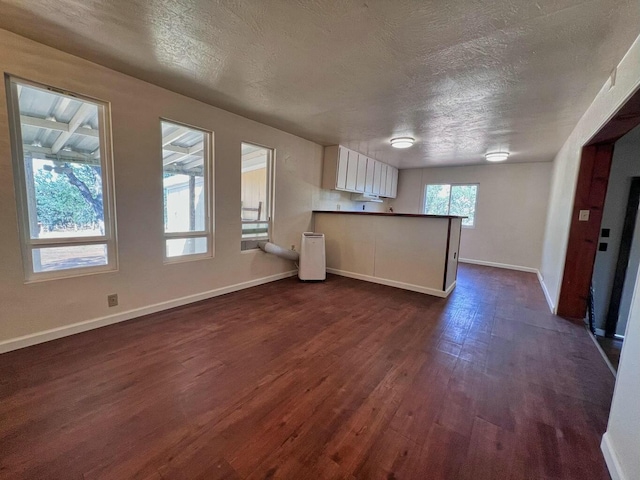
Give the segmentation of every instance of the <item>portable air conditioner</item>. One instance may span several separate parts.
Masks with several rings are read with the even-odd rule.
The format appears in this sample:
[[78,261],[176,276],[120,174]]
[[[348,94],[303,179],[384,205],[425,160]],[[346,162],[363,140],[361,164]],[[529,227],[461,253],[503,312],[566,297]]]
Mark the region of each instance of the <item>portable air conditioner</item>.
[[325,238],[323,233],[305,232],[302,234],[298,276],[300,280],[326,280],[325,242]]

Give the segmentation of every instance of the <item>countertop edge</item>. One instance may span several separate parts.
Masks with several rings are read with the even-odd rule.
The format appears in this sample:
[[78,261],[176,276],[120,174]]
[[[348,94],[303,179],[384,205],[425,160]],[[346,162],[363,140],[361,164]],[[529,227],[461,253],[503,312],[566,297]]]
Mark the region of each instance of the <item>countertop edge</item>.
[[376,212],[356,211],[337,211],[316,210],[312,210],[312,213],[335,214],[363,215],[375,216],[402,217],[430,218],[452,219],[461,218],[467,218],[466,216],[446,215],[413,214],[409,213]]

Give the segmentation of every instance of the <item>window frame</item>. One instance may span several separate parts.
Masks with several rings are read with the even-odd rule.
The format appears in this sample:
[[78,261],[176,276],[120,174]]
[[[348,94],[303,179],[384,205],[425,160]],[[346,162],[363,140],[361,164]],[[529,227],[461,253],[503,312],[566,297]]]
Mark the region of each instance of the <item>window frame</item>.
[[[43,281],[114,272],[119,270],[117,240],[115,200],[114,168],[112,143],[111,106],[110,102],[26,79],[15,75],[5,74],[5,86],[7,94],[8,115],[16,200],[25,283],[33,283]],[[104,221],[104,236],[76,237],[72,236],[48,239],[31,239],[31,220],[29,216],[29,193],[22,141],[22,129],[18,87],[22,85],[46,91],[76,100],[97,105],[99,118],[98,127]],[[107,254],[107,263],[102,265],[38,272],[34,272],[33,249],[40,249],[91,245],[106,244]]]
[[[164,222],[166,204],[165,206],[164,185],[162,185],[162,218],[163,246],[163,264],[170,264],[209,259],[214,258],[213,214],[214,210],[214,183],[213,178],[215,165],[214,160],[214,132],[210,130],[166,117],[159,117],[162,175],[161,182],[164,178],[164,165],[162,161],[162,153],[163,141],[162,126],[163,122],[171,123],[176,126],[198,131],[203,133],[205,137],[203,148],[203,165],[204,171],[203,186],[205,190],[204,214],[205,229],[197,231],[177,232],[166,232]],[[207,238],[207,252],[174,256],[167,256],[167,240],[198,238]]]
[[458,186],[476,186],[476,193],[473,207],[474,215],[473,220],[473,224],[469,225],[465,225],[463,220],[462,228],[470,229],[474,229],[477,224],[477,210],[479,190],[479,183],[426,183],[424,187],[422,205],[422,210],[424,214],[426,214],[427,208],[427,190],[429,186],[440,186],[447,185],[450,187],[449,194],[449,198],[447,208],[447,214],[445,215],[450,215],[450,211],[452,192],[453,187]]
[[[240,141],[240,172],[242,177],[242,145],[247,145],[267,150],[269,153],[267,160],[267,171],[266,192],[265,197],[267,201],[266,211],[267,217],[267,221],[245,221],[241,219],[241,225],[240,234],[241,238],[240,245],[242,254],[258,250],[258,247],[244,248],[245,242],[248,243],[264,241],[271,241],[273,237],[273,231],[274,227],[273,223],[275,196],[275,173],[276,149],[272,147],[255,142],[247,141]],[[257,224],[263,224],[267,222],[267,234],[266,238],[244,238],[242,228],[244,225]],[[240,191],[240,201],[242,204],[242,185]]]

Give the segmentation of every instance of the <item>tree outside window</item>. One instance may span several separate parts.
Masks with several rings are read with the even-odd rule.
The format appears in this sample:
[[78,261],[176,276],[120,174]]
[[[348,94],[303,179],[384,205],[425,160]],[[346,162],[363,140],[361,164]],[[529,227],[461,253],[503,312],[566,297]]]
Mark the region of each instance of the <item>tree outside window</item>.
[[463,184],[459,185],[451,184],[427,184],[425,190],[425,194],[424,213],[434,215],[454,215],[467,217],[462,220],[462,226],[471,227],[475,226],[475,219],[478,185],[476,184]]
[[112,163],[110,148],[109,104],[22,80],[11,78],[9,103],[14,159],[14,165],[25,273],[27,281],[48,279],[117,269],[114,207],[111,177]]

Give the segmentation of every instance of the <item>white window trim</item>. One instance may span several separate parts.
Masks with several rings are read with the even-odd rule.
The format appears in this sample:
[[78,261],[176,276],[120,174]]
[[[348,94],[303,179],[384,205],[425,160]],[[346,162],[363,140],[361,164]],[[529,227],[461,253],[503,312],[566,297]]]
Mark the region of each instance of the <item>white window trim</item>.
[[[241,242],[266,241],[272,241],[274,232],[274,224],[273,219],[274,215],[275,183],[275,175],[276,149],[272,147],[249,141],[241,141],[241,152],[243,143],[244,144],[268,150],[270,153],[267,162],[267,175],[266,196],[268,204],[267,207],[267,221],[241,221],[241,225],[260,224],[267,223],[267,238],[243,238],[242,233],[242,227],[240,234]],[[243,250],[241,249],[242,253],[256,251],[256,249]],[[242,170],[242,153],[240,165]]]
[[[74,93],[14,76],[5,75],[5,85],[8,96],[9,124],[12,147],[12,156],[19,222],[25,283],[32,283],[50,280],[83,276],[101,273],[110,273],[118,270],[115,200],[115,193],[113,168],[111,124],[111,107],[109,102],[84,95]],[[98,105],[101,116],[99,128],[100,155],[105,234],[101,236],[83,237],[67,237],[52,239],[31,239],[31,232],[28,205],[28,199],[22,140],[18,84],[29,86]],[[32,250],[37,248],[91,245],[93,244],[106,244],[108,260],[106,265],[74,268],[42,272],[34,272]]]
[[427,194],[427,190],[428,186],[441,185],[450,185],[449,200],[447,209],[448,215],[450,211],[451,197],[451,191],[452,187],[457,186],[476,186],[476,193],[475,200],[473,208],[474,214],[474,223],[471,225],[466,225],[462,224],[462,228],[469,229],[474,229],[477,224],[477,213],[478,197],[480,189],[479,187],[480,183],[441,183],[427,183],[424,185],[422,203],[422,212],[426,214],[427,204],[426,206]]
[[[214,213],[214,183],[213,179],[214,161],[214,132],[206,129],[183,122],[177,121],[167,117],[160,117],[159,121],[161,144],[162,147],[162,122],[166,122],[175,125],[184,127],[204,133],[205,137],[203,152],[203,159],[204,175],[203,184],[205,187],[205,229],[198,231],[176,232],[168,232],[164,231],[164,211],[166,207],[163,200],[162,214],[163,246],[163,260],[164,264],[172,264],[210,259],[214,258],[213,211]],[[173,256],[167,256],[167,240],[176,239],[201,238],[206,236],[207,242],[207,251],[204,253]],[[162,163],[162,153],[160,157]],[[162,171],[164,176],[164,167]]]

